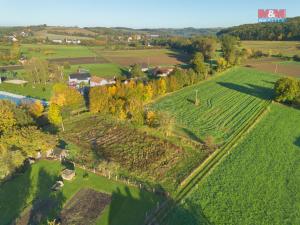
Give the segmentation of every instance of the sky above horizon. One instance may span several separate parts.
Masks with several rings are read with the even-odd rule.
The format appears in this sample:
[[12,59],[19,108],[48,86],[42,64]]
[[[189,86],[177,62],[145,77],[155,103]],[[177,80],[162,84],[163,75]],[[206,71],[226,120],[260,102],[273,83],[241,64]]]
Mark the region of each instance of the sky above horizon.
[[145,28],[173,28],[194,27],[198,28],[219,27],[225,27],[247,23],[253,23],[257,22],[257,9],[286,9],[288,17],[300,16],[300,1],[284,0],[270,0],[266,1],[258,0],[245,1],[239,0],[217,0],[211,1],[189,0],[153,0],[149,1],[135,0],[50,0],[28,0],[24,1],[12,0],[0,0],[1,9],[0,18],[0,26],[35,25],[41,24],[67,26],[78,26],[82,27],[89,26]]

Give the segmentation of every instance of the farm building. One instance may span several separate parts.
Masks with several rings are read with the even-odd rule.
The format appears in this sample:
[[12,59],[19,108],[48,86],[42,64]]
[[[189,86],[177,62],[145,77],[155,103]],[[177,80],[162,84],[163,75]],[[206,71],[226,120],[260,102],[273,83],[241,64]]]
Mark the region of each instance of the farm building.
[[147,72],[149,69],[149,67],[147,63],[142,63],[141,65],[141,69],[143,72]]
[[65,180],[69,180],[69,181],[73,179],[75,176],[75,170],[65,169],[64,169],[61,174],[61,177]]
[[86,72],[76,72],[78,73],[70,74],[69,77],[69,86],[76,86],[82,83],[87,84],[91,83],[90,82],[91,77],[90,73]]
[[52,42],[58,44],[62,44],[63,42],[64,41],[59,39],[56,39],[52,40]]
[[67,39],[64,41],[68,44],[79,44],[82,42],[79,40],[73,40]]
[[90,85],[91,87],[100,86],[115,84],[116,83],[116,79],[114,78],[115,79],[111,79],[103,78],[94,76],[92,77],[91,77],[90,81]]
[[163,68],[159,67],[156,67],[152,72],[153,76],[158,77],[165,77],[169,75],[174,69],[175,68],[167,67]]

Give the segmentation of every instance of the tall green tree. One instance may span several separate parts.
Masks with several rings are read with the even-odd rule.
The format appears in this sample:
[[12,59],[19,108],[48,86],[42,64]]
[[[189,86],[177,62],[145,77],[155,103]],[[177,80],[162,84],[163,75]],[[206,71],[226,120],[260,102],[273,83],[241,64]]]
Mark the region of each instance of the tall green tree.
[[193,69],[196,73],[204,76],[205,78],[207,75],[208,70],[206,64],[205,66],[204,58],[203,54],[199,52],[197,52],[194,56],[192,60],[191,59],[191,64]]
[[3,100],[0,100],[0,134],[6,132],[13,127],[16,123],[17,122],[15,118],[14,113],[9,105],[7,101]]
[[140,77],[144,76],[144,74],[140,65],[138,64],[134,64],[131,69],[130,73],[131,77]]
[[296,98],[300,96],[300,84],[298,80],[293,78],[285,77],[283,78],[281,78],[277,81],[276,82],[274,88],[276,95],[276,100],[280,102],[291,102],[295,100]]

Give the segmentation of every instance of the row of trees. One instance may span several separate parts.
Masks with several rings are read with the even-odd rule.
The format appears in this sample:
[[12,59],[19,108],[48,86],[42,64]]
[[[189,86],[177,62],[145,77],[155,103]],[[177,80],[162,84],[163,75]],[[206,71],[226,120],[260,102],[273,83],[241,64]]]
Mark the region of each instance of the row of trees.
[[269,40],[273,41],[292,40],[300,40],[300,17],[296,17],[294,18],[289,18],[286,22],[280,23],[265,23],[247,24],[224,29],[217,33],[217,35],[222,35],[227,34],[232,35],[238,37],[242,40]]
[[50,82],[60,82],[64,80],[65,79],[64,74],[64,67],[60,65],[53,64],[49,64],[48,61],[33,57],[24,64],[26,79],[34,85],[37,84],[43,84],[45,85]]
[[[199,59],[199,53],[201,53],[205,62],[209,63],[212,68],[212,59],[216,59],[216,65],[218,71],[222,71],[231,66],[239,64],[246,58],[253,56],[255,54],[252,50],[248,49],[241,49],[240,42],[238,38],[231,35],[224,34],[218,39],[215,37],[194,37],[190,38],[178,37],[174,37],[167,39],[160,39],[154,40],[155,45],[165,46],[182,51],[195,55],[196,54]],[[222,54],[216,56],[216,51],[219,41],[221,45]]]
[[0,100],[0,176],[0,180],[14,172],[19,167],[23,165],[25,159],[32,157],[36,157],[39,152],[43,153],[52,148],[56,145],[56,138],[49,134],[43,132],[37,127],[36,120],[42,115],[44,108],[40,102],[28,103],[17,106],[10,101]]
[[218,41],[217,38],[213,37],[212,37],[199,36],[190,38],[180,37],[175,37],[167,38],[155,39],[153,40],[153,44],[183,51],[187,53],[194,54],[197,52],[201,52],[207,61],[208,60],[212,58],[213,58],[216,50]]
[[132,80],[127,84],[123,84],[119,82],[114,86],[109,87],[105,86],[94,87],[90,89],[89,96],[89,108],[92,113],[108,113],[114,115],[119,119],[122,120],[128,119],[137,124],[144,124],[147,119],[147,114],[144,109],[144,105],[150,102],[154,98],[180,89],[183,87],[194,84],[205,78],[205,76],[202,72],[202,68],[195,61],[194,65],[196,69],[200,68],[198,73],[192,69],[185,70],[180,68],[175,68],[169,77],[143,82],[139,80]]
[[17,59],[18,61],[21,55],[20,46],[17,42],[14,42],[10,48],[10,49],[6,51],[4,50],[0,51],[0,60],[3,61],[11,61],[15,62]]

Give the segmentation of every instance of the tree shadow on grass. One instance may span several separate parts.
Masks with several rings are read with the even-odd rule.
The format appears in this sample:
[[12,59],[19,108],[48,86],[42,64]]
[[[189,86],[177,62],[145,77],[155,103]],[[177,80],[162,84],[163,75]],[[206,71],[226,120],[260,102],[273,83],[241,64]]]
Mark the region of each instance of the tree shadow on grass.
[[294,142],[295,145],[299,147],[300,147],[300,137],[296,138],[296,140]]
[[33,225],[46,224],[47,220],[51,221],[55,219],[59,214],[62,209],[63,204],[66,200],[61,191],[57,191],[55,192],[51,190],[52,185],[61,178],[54,175],[49,174],[44,168],[41,168],[39,172],[38,177],[37,187],[34,199],[32,205],[21,217],[16,225],[26,225],[28,224]]
[[4,183],[0,184],[0,224],[13,224],[12,221],[19,217],[26,206],[30,190],[31,182],[30,173],[31,175],[31,169],[29,166],[25,172],[16,175]]
[[214,223],[210,222],[207,217],[206,217],[200,204],[196,204],[191,201],[187,200],[185,200],[183,204],[184,205],[180,204],[176,206],[175,207],[169,214],[166,220],[165,225],[214,225]]
[[183,63],[189,63],[191,59],[191,56],[186,53],[176,50],[172,49],[173,52],[167,53],[167,54],[169,57],[174,58],[178,61],[182,62]]
[[230,89],[233,90],[250,95],[255,97],[260,98],[264,100],[270,100],[274,98],[275,96],[274,90],[270,88],[260,86],[252,84],[246,84],[247,86],[235,84],[236,83],[222,82],[217,82],[218,84],[222,86]]
[[127,225],[135,225],[144,224],[147,212],[149,213],[152,208],[157,206],[158,202],[162,200],[163,197],[145,190],[137,190],[138,194],[134,193],[126,186],[123,188],[118,188],[112,193],[111,202],[109,207],[108,224],[111,225],[120,225],[118,224]]
[[[108,224],[111,225],[132,225],[145,224],[146,221],[150,222],[151,221],[153,222],[152,218],[153,212],[158,212],[162,209],[159,207],[163,202],[168,199],[163,188],[159,187],[159,191],[154,193],[143,190],[139,190],[138,197],[136,195],[135,198],[127,186],[123,190],[117,188],[112,194],[111,205],[110,203],[109,211]],[[183,209],[182,205],[177,205],[171,213],[167,217],[166,221],[164,221],[164,225],[195,225],[199,224],[212,225],[204,215],[200,206],[191,203],[193,202],[188,202]],[[169,200],[170,205],[175,204],[170,198]]]
[[182,131],[191,139],[200,143],[203,143],[203,141],[194,133],[188,129],[186,128],[181,128]]

